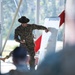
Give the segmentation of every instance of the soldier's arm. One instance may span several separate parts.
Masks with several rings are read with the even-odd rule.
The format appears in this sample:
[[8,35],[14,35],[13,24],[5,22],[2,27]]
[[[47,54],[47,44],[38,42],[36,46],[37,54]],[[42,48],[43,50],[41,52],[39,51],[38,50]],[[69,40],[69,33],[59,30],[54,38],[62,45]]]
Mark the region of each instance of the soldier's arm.
[[4,61],[9,58],[12,54],[13,51],[12,51],[9,53],[10,54],[3,58],[0,58],[0,60]]
[[32,27],[33,25],[33,29],[44,30],[48,29],[44,26],[33,24]]
[[44,32],[48,32],[49,31],[48,28],[47,28],[44,26],[33,24],[32,27],[33,25],[33,29],[44,30],[46,31]]
[[20,42],[18,31],[15,29],[14,38],[17,42]]
[[18,32],[19,31],[15,29],[14,37],[15,41],[19,42],[20,43],[25,43],[25,40],[20,40]]
[[3,58],[0,58],[0,60],[4,61],[3,60]]
[[12,51],[8,54],[10,55],[7,55],[4,59],[3,57],[4,61],[9,58],[11,57],[13,51]]

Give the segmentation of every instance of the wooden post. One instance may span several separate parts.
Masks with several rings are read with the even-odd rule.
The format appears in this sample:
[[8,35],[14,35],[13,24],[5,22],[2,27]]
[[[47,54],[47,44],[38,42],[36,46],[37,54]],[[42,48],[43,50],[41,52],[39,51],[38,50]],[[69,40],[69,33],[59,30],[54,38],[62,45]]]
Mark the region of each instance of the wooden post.
[[3,51],[5,46],[10,34],[15,21],[17,15],[21,4],[22,2],[22,0],[20,0],[19,5],[18,3],[18,7],[14,16],[13,20],[11,24],[11,27],[10,28],[6,39],[2,49],[0,53],[2,54]]

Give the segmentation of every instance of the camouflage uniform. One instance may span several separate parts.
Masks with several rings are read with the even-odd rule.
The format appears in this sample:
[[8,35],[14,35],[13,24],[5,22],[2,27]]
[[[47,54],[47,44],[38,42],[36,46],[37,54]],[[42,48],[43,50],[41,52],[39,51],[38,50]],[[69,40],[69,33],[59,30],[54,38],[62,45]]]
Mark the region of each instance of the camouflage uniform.
[[28,24],[27,27],[24,27],[21,25],[16,28],[15,31],[14,39],[19,42],[22,40],[25,40],[25,43],[20,43],[20,46],[26,47],[28,50],[28,52],[31,58],[30,63],[30,68],[33,67],[34,67],[35,60],[34,57],[35,54],[34,47],[35,46],[34,43],[32,31],[35,29],[42,30],[48,29],[46,27],[33,24]]

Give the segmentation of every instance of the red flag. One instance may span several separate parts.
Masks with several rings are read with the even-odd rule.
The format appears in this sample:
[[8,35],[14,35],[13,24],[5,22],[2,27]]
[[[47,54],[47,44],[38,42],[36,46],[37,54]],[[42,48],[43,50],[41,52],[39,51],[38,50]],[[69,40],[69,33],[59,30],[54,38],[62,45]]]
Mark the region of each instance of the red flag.
[[[35,41],[35,46],[34,49],[36,53],[40,48],[41,43],[42,35]],[[60,23],[59,26],[61,26],[65,21],[65,10],[59,15],[60,19]]]
[[58,26],[61,26],[65,21],[65,10],[59,15],[60,19],[60,25]]
[[42,35],[35,41],[35,46],[34,49],[36,53],[40,48]]

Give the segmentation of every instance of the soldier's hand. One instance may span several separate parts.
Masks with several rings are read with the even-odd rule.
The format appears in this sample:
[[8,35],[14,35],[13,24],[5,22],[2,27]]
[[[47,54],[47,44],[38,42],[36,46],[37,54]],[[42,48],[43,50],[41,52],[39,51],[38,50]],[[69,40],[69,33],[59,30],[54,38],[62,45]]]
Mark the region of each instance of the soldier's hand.
[[25,40],[21,40],[23,41],[20,41],[20,43],[25,43]]
[[5,58],[0,58],[0,60],[4,61],[5,63]]
[[4,63],[6,59],[7,58],[3,58]]
[[49,30],[47,29],[45,30],[46,34]]

